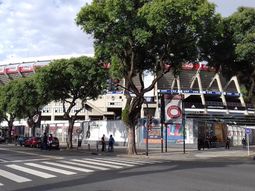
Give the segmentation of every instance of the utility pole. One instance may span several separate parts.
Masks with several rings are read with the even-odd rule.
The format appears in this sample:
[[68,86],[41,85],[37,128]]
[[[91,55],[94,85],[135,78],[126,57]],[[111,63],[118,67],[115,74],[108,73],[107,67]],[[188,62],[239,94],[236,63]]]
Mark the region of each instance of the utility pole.
[[146,132],[146,156],[148,156],[148,145],[149,131],[152,121],[152,115],[150,114],[148,114],[147,117]]
[[165,122],[165,105],[164,94],[161,94],[160,108],[161,128],[161,153],[163,153],[163,130]]
[[182,102],[181,105],[182,103],[182,121],[183,135],[183,152],[185,155],[186,151],[185,145],[186,143],[185,142],[186,136],[185,121],[185,114],[184,99],[184,94],[181,94],[181,98]]

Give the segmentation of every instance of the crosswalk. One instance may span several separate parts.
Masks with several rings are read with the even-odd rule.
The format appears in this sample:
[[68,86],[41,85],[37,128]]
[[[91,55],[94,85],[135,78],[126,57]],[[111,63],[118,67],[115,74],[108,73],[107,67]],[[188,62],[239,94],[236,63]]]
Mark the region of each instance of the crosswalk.
[[130,168],[143,165],[154,164],[161,161],[150,161],[134,159],[134,160],[127,158],[99,157],[86,157],[88,158],[72,159],[65,160],[61,159],[57,160],[24,162],[12,164],[8,164],[0,166],[0,187],[4,186],[7,179],[9,182],[20,183],[31,182],[34,178],[48,179],[55,178],[61,176],[68,176],[77,174],[82,173],[93,173],[98,171],[102,171],[118,169]]

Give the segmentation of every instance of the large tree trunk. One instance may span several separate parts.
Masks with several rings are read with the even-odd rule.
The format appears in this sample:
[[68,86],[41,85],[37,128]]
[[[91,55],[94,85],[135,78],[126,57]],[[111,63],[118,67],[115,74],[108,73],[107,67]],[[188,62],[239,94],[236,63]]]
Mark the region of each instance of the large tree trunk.
[[135,135],[135,127],[129,126],[128,129],[128,153],[129,155],[136,154],[137,154],[136,146]]
[[33,121],[33,117],[29,117],[27,120],[28,127],[31,129],[31,135],[34,136],[35,136],[35,122]]
[[72,139],[73,128],[74,124],[74,120],[72,119],[67,120],[69,121],[68,133],[67,142],[67,149],[72,149],[73,148]]
[[135,132],[136,127],[139,117],[140,117],[141,107],[143,103],[143,97],[135,97],[134,99],[133,97],[131,104],[129,108],[128,117],[127,125],[128,127],[128,154],[130,155],[134,154],[133,155],[137,154],[136,146],[136,142],[135,137],[136,137]]
[[8,122],[8,142],[11,143],[12,143],[12,132],[13,124],[14,120],[10,119]]

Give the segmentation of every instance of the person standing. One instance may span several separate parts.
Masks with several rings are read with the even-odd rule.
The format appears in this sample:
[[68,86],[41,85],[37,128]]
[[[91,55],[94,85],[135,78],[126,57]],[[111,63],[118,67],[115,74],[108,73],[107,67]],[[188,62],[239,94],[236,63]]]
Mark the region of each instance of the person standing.
[[243,148],[246,148],[246,143],[247,145],[246,141],[245,137],[244,139],[243,137],[242,142]]
[[43,139],[42,142],[42,147],[41,148],[45,150],[47,150],[48,138],[46,132],[45,132],[42,139]]
[[230,148],[230,138],[228,137],[227,136],[225,148],[228,149]]
[[108,150],[109,152],[113,152],[114,151],[113,146],[115,142],[115,141],[112,135],[110,135],[109,142]]
[[102,148],[102,152],[106,151],[105,150],[106,144],[105,140],[105,136],[104,133],[101,139]]
[[53,149],[52,148],[53,137],[51,133],[48,139],[49,146],[49,150]]

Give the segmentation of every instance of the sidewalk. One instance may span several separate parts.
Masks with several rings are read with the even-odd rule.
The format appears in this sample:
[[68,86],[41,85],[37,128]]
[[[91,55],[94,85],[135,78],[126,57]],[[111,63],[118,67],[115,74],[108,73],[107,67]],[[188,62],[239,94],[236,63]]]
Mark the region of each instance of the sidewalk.
[[81,152],[86,152],[89,154],[102,155],[117,156],[121,157],[142,158],[147,159],[174,160],[194,160],[219,159],[243,159],[252,160],[255,155],[255,146],[250,146],[249,151],[249,156],[248,153],[247,148],[243,148],[240,146],[232,147],[228,150],[227,150],[223,147],[200,150],[188,148],[185,149],[185,153],[184,155],[183,148],[167,148],[167,152],[165,152],[165,148],[163,149],[163,153],[161,152],[161,148],[149,148],[148,155],[147,157],[145,148],[141,148],[136,151],[138,151],[138,155],[127,155],[127,147],[119,146],[115,146],[114,148],[115,152],[101,152],[99,147],[99,151],[97,152],[95,148],[91,148],[90,152],[87,147],[83,146],[76,151]]
[[83,145],[77,149],[74,145],[74,148],[70,150],[66,149],[64,144],[59,151],[55,152],[53,150],[48,152],[35,148],[35,149],[16,146],[13,144],[3,144],[6,146],[17,147],[20,151],[25,152],[27,151],[31,153],[41,154],[41,153],[50,155],[51,156],[56,156],[58,157],[64,155],[68,156],[68,155],[72,156],[76,155],[89,156],[96,155],[100,156],[125,157],[141,159],[170,160],[188,161],[201,160],[248,160],[253,161],[253,157],[255,157],[255,145],[250,146],[249,156],[248,153],[247,148],[243,148],[239,146],[233,147],[227,150],[223,147],[200,150],[190,148],[186,148],[184,155],[183,148],[179,147],[180,148],[174,148],[168,147],[166,153],[164,148],[162,153],[160,147],[156,148],[149,148],[148,155],[147,157],[145,147],[137,149],[138,155],[127,155],[127,146],[114,146],[114,152],[101,152],[100,146],[98,149],[92,145],[89,150],[88,145]]
[[168,152],[160,153],[162,152],[149,152],[149,154],[148,158],[160,159],[169,160],[203,160],[212,159],[237,160],[244,159],[248,160],[252,160],[255,155],[255,148],[250,148],[249,156],[247,149],[239,147],[233,147],[229,149],[231,150],[227,150],[224,148],[214,148],[202,150],[198,151],[198,150],[193,149],[186,150],[185,155],[183,151],[184,150],[177,149],[179,150],[173,149],[168,149]]

